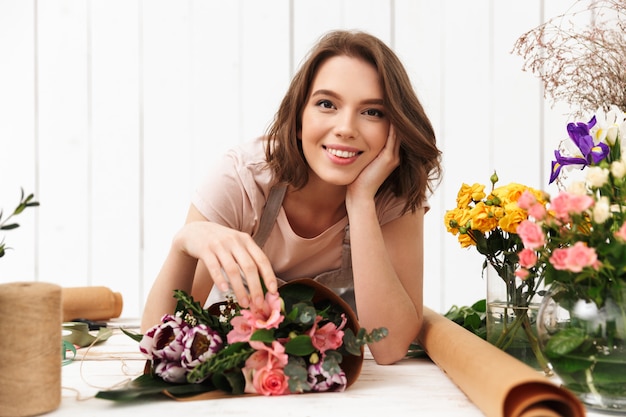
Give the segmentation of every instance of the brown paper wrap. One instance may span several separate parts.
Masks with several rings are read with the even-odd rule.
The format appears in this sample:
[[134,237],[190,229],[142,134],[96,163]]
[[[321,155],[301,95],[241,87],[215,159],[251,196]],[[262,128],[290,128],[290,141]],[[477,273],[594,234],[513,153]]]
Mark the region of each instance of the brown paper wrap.
[[[329,300],[333,304],[339,306],[345,312],[347,319],[346,327],[351,329],[356,335],[359,329],[357,316],[348,304],[339,296],[327,287],[311,279],[305,278],[301,279],[293,280],[286,283],[281,288],[296,284],[302,284],[311,287],[315,289],[315,294],[313,298],[313,303]],[[346,375],[347,382],[346,388],[350,387],[357,379],[360,374],[364,359],[363,348],[361,348],[361,356],[348,355],[344,356],[341,366]],[[202,400],[224,398],[232,398],[238,396],[219,390],[212,391],[190,396],[177,396],[165,390],[164,394],[174,399],[181,401],[187,401]],[[209,307],[209,311],[213,314],[219,314],[219,305],[224,303],[217,303]],[[150,362],[147,362],[143,373],[150,373]],[[256,394],[242,394],[245,395],[258,395]]]
[[17,282],[0,285],[0,417],[23,417],[43,414],[56,409],[61,403],[61,287],[54,284],[35,282]]
[[487,417],[576,417],[585,416],[585,409],[581,402],[570,392],[553,384],[543,375],[443,316],[425,307],[424,312],[424,322],[419,337],[419,342],[428,355]]
[[114,318],[118,318],[121,314],[123,306],[123,302],[122,295],[118,292],[114,292],[108,288],[103,286],[91,286],[89,287],[71,287],[62,289],[63,311],[63,321],[65,322],[77,319],[97,320],[108,320]]

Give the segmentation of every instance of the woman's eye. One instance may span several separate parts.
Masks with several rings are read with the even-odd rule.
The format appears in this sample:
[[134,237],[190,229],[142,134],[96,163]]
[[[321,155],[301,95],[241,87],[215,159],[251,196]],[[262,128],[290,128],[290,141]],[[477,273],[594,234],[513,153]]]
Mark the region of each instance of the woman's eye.
[[317,104],[318,106],[326,109],[330,109],[334,108],[334,107],[331,101],[327,100],[321,100],[317,102]]
[[380,110],[376,109],[369,109],[364,112],[367,116],[377,117],[380,118],[384,117],[384,113]]

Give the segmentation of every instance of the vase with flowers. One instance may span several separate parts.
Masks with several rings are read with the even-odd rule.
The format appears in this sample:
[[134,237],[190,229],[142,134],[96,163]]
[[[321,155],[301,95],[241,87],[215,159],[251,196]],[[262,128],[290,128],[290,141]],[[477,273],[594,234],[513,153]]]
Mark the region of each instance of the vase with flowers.
[[[551,198],[545,210],[533,210],[534,205],[544,205],[527,192],[520,200],[534,215],[520,224],[517,231],[525,247],[519,255],[525,254],[537,260],[523,267],[529,277],[537,279],[543,277],[550,290],[541,307],[538,320],[538,334],[542,349],[565,386],[576,394],[591,408],[626,411],[626,153],[623,147],[626,139],[626,114],[615,105],[607,112],[601,109],[587,122],[568,123],[567,128],[569,137],[555,153],[550,182],[560,182],[560,192]],[[585,176],[565,178],[572,168],[582,168]]]
[[542,294],[542,276],[530,276],[520,267],[520,263],[529,262],[518,255],[522,247],[522,241],[515,231],[518,224],[529,217],[528,211],[519,206],[517,202],[523,193],[527,192],[534,196],[536,201],[543,201],[543,192],[514,182],[504,186],[496,187],[498,178],[495,172],[490,178],[491,190],[488,195],[485,191],[485,185],[476,183],[472,185],[462,184],[457,196],[457,207],[446,212],[444,220],[448,232],[455,235],[463,248],[474,247],[485,259],[483,263],[483,273],[487,271],[486,322],[486,338],[490,343],[539,370],[550,373],[550,367],[539,347],[535,326],[536,318]]

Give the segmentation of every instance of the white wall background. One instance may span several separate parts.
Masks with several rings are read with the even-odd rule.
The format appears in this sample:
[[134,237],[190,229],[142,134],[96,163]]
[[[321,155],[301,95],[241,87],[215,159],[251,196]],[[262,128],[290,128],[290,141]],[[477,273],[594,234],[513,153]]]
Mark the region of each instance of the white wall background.
[[19,199],[20,187],[34,193],[42,205],[17,217],[21,227],[0,235],[12,249],[0,262],[0,283],[31,280],[53,282],[65,286],[105,285],[124,294],[124,317],[139,317],[146,295],[169,247],[170,239],[184,221],[193,188],[207,169],[228,147],[263,134],[300,61],[319,36],[332,28],[362,29],[380,37],[396,51],[406,65],[416,89],[433,122],[444,157],[445,178],[432,200],[426,228],[425,304],[444,313],[452,304],[471,304],[486,292],[481,274],[482,258],[473,250],[462,250],[443,225],[443,213],[453,207],[460,183],[487,182],[495,168],[503,184],[514,181],[546,189],[552,150],[565,135],[566,109],[548,108],[536,77],[521,71],[522,59],[510,53],[518,36],[550,17],[566,10],[574,0],[532,0],[516,1],[476,0],[218,0],[0,0],[0,205],[8,215]]

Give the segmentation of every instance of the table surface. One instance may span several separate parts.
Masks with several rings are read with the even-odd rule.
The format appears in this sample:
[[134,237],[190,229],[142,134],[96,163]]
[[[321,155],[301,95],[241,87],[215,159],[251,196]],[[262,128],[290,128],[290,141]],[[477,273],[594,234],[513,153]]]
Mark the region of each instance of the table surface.
[[[276,397],[248,396],[198,401],[177,401],[164,397],[121,403],[95,398],[96,393],[122,384],[140,375],[146,362],[138,351],[137,343],[118,330],[106,341],[88,348],[79,349],[76,358],[62,368],[62,401],[60,407],[45,416],[125,416],[133,414],[138,417],[160,415],[183,415],[187,417],[212,415],[247,416],[252,413],[258,417],[278,415],[304,417],[324,417],[368,411],[367,415],[418,415],[430,417],[442,416],[461,416],[468,417],[484,415],[448,377],[443,371],[427,358],[409,358],[388,366],[377,365],[367,350],[359,379],[347,390],[340,393],[314,393]],[[603,416],[595,412],[587,412],[588,416]]]

